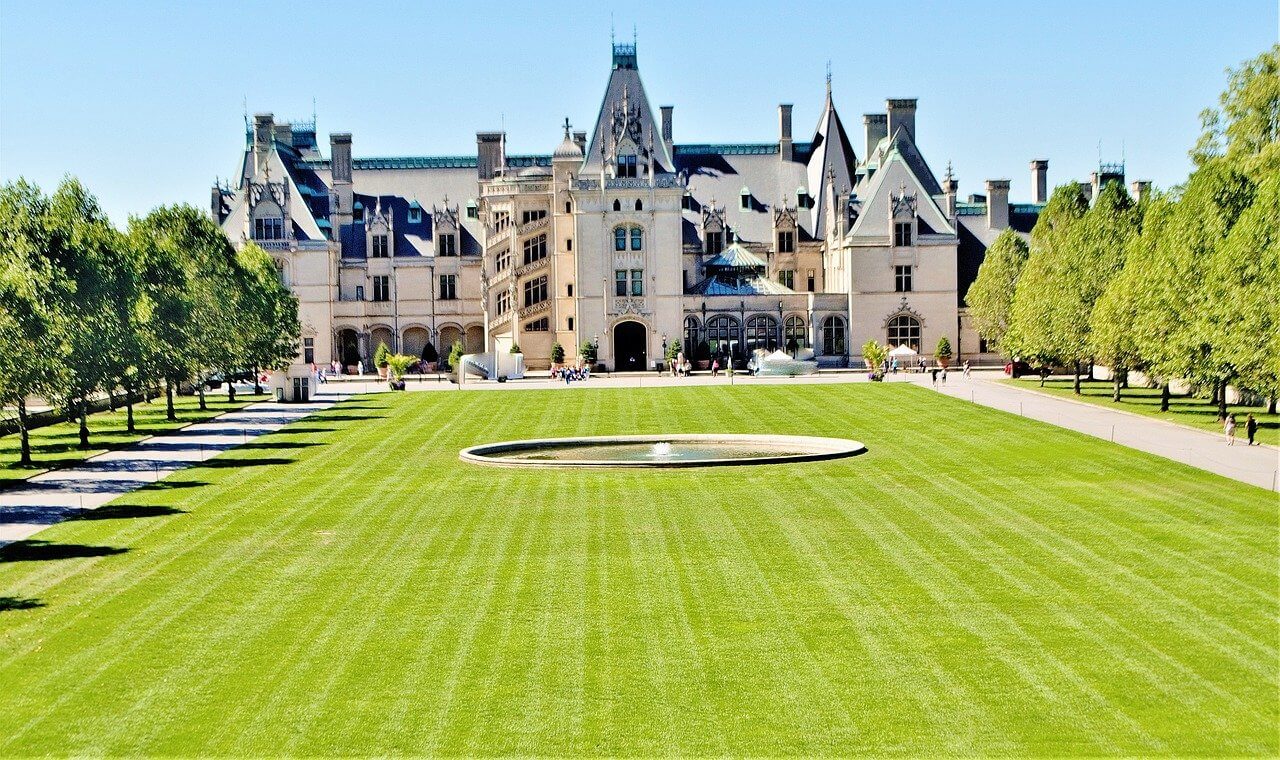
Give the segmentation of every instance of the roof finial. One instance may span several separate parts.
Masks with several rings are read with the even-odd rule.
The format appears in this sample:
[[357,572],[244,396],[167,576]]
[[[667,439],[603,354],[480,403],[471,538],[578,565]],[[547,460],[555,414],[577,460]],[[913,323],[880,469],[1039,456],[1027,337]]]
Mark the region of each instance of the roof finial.
[[946,172],[943,180],[949,181],[954,180],[953,170],[952,166],[952,162],[949,160],[946,167]]
[[610,17],[610,26],[611,44],[611,48],[616,45],[616,35],[615,30],[614,15],[611,10]]
[[570,139],[570,135],[571,125],[568,117],[566,116],[565,120],[563,125],[565,134],[564,133],[565,139]]
[[826,94],[829,101],[831,99],[832,91],[832,71],[830,58],[828,60],[826,66]]

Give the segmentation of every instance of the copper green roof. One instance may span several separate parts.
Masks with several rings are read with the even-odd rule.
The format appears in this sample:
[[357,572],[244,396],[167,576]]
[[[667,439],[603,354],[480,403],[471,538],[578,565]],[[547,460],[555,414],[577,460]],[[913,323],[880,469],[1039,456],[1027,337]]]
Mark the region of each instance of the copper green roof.
[[736,242],[726,248],[714,257],[706,262],[707,268],[763,269],[768,266],[765,262],[745,248],[740,243]]

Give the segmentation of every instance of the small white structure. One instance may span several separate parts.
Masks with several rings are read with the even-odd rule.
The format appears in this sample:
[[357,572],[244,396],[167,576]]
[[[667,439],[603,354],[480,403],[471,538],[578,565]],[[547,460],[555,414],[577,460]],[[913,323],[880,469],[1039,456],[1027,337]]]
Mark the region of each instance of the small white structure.
[[276,401],[291,403],[305,403],[309,401],[314,390],[315,379],[310,364],[296,363],[291,365],[285,370],[274,370],[271,375],[270,382],[272,393]]
[[525,369],[523,353],[512,354],[508,351],[496,351],[485,353],[464,355],[461,359],[461,370],[459,374],[459,383],[464,384],[473,377],[490,380],[495,379],[520,379],[524,377]]

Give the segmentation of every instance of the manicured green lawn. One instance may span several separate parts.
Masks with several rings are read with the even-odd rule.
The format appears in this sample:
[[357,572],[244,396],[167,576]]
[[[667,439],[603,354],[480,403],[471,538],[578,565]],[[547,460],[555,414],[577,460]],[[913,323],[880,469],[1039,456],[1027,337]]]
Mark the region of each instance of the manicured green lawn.
[[238,394],[235,404],[229,403],[226,396],[209,394],[207,398],[208,410],[201,412],[197,396],[179,396],[174,399],[177,422],[166,421],[166,407],[163,395],[149,403],[137,403],[134,409],[136,434],[126,433],[126,410],[122,407],[117,412],[103,411],[88,416],[91,449],[79,449],[79,424],[63,422],[35,429],[30,434],[34,467],[28,468],[20,467],[20,438],[18,434],[0,436],[0,489],[4,489],[4,482],[26,478],[47,470],[67,467],[107,450],[122,448],[147,436],[168,432],[186,425],[207,420],[226,412],[241,408],[250,403],[267,399],[267,395]]
[[[900,383],[655,389],[385,394],[354,400],[212,462],[120,500],[113,514],[54,526],[33,542],[0,550],[0,647],[0,754],[467,755],[1248,754],[1280,753],[1280,514],[1274,494],[1121,447]],[[547,472],[462,465],[456,452],[469,444],[532,436],[664,431],[801,433],[855,437],[870,449],[857,458],[795,465],[656,472]]]
[[[1039,390],[1062,396],[1199,428],[1218,433],[1222,433],[1222,427],[1218,422],[1218,407],[1207,398],[1188,396],[1172,396],[1168,413],[1160,411],[1160,389],[1133,387],[1122,390],[1121,402],[1113,402],[1113,384],[1109,381],[1082,381],[1081,397],[1074,395],[1071,379],[1049,379],[1041,389],[1038,377],[1003,381],[1030,389]],[[1280,445],[1280,415],[1265,413],[1265,407],[1252,407],[1229,405],[1227,410],[1237,416],[1237,435],[1240,440],[1246,440],[1245,429],[1246,414],[1252,413],[1259,422],[1257,441],[1273,445]]]

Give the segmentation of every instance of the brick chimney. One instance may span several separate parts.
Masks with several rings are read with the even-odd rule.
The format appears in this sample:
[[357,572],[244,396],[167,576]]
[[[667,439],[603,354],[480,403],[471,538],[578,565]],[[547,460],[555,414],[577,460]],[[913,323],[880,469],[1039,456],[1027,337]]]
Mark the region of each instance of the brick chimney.
[[893,136],[901,126],[915,140],[915,135],[917,99],[890,99],[886,101],[886,105],[888,120],[888,136]]
[[660,106],[661,118],[661,137],[669,156],[673,151],[673,111],[674,107],[670,105]]
[[866,146],[864,160],[870,161],[876,146],[887,134],[887,114],[864,114],[863,118]]
[[352,135],[348,132],[330,134],[331,209],[330,210],[331,234],[336,241],[343,225],[351,224],[353,219],[352,150]]
[[779,118],[779,151],[782,161],[792,161],[794,157],[792,130],[792,104],[780,104],[778,108]]
[[1037,159],[1030,162],[1031,174],[1032,202],[1039,204],[1047,203],[1048,199],[1048,185],[1047,181],[1048,159]]
[[478,176],[482,182],[493,178],[495,174],[503,169],[505,165],[505,157],[504,152],[505,136],[504,132],[477,132],[477,144]]

